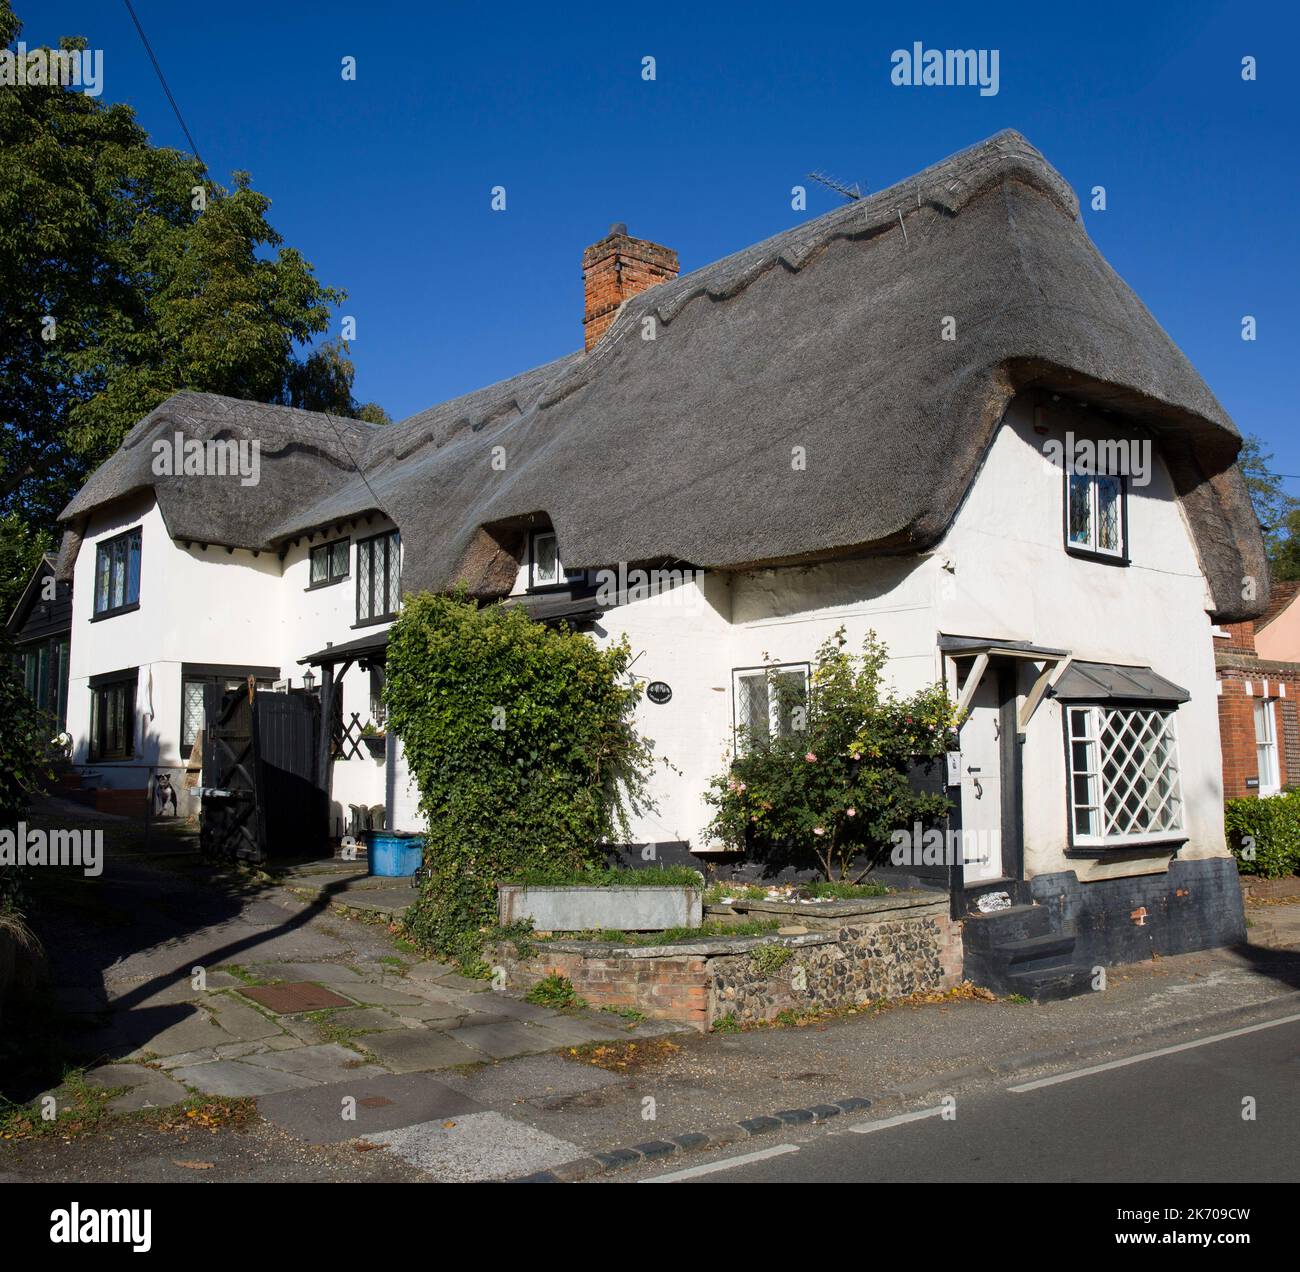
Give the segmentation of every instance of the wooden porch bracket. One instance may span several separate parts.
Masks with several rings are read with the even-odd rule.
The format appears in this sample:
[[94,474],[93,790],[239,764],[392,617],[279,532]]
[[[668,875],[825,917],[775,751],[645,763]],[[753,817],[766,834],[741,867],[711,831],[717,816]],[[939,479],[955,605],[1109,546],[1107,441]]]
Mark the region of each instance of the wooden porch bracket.
[[1021,705],[1017,721],[1018,732],[1023,733],[1036,710],[1049,688],[1057,683],[1060,677],[1073,661],[1073,654],[1067,654],[1056,660],[1047,660],[1032,689]]
[[976,657],[961,692],[957,707],[957,713],[959,718],[966,714],[990,661],[990,653],[981,651]]

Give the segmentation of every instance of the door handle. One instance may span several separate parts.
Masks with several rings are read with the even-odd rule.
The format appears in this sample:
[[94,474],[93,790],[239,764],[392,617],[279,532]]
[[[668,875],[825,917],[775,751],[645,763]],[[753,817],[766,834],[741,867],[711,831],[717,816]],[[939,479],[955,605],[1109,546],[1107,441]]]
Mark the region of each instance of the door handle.
[[981,784],[978,775],[982,771],[981,768],[974,766],[967,766],[967,772],[971,775],[975,793],[975,799],[981,799],[983,793]]

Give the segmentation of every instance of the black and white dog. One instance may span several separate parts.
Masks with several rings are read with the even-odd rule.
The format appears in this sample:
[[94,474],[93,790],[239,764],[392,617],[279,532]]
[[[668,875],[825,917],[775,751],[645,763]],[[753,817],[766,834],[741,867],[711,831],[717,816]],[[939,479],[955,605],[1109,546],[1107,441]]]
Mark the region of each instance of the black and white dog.
[[176,793],[171,784],[169,774],[162,773],[157,776],[154,792],[157,808],[157,813],[160,817],[170,804],[173,816],[178,816],[178,807]]

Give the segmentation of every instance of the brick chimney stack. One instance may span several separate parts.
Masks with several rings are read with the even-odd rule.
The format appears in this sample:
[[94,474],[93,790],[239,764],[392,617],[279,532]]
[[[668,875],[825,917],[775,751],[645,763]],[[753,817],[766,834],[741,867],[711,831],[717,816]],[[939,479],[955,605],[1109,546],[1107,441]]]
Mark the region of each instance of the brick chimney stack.
[[602,240],[585,249],[582,259],[585,299],[584,326],[585,348],[588,352],[597,344],[614,320],[621,303],[661,282],[674,280],[680,271],[677,253],[656,243],[629,237],[625,223],[616,223]]

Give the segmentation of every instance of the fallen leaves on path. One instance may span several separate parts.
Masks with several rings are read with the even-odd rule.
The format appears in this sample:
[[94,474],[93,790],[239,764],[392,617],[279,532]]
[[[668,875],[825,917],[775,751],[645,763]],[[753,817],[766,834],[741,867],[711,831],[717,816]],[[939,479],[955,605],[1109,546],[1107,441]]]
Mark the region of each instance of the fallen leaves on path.
[[624,1072],[660,1061],[681,1050],[680,1045],[665,1038],[637,1042],[633,1041],[622,1043],[594,1043],[568,1049],[569,1055],[576,1059],[610,1071]]

